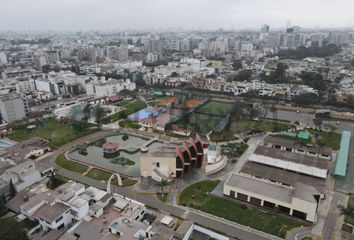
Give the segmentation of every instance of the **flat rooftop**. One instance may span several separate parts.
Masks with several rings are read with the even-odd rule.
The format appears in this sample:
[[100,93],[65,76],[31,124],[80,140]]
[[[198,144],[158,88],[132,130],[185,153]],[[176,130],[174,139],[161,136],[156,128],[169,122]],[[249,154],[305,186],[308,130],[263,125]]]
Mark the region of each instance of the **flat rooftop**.
[[[296,149],[300,149],[300,146],[293,140],[283,138],[274,136],[268,136],[264,139],[264,143],[266,144],[269,143],[282,146],[291,148]],[[308,151],[317,153],[318,152],[321,154],[329,155],[330,156],[332,151],[331,148],[325,147],[321,147],[319,150],[316,146],[312,146],[308,145],[303,147],[302,148],[302,149],[306,149]]]
[[258,178],[266,179],[283,184],[291,186],[295,186],[297,182],[299,182],[310,185],[314,186],[318,191],[323,192],[325,191],[326,185],[325,180],[319,178],[306,175],[297,173],[283,169],[273,167],[253,162],[246,162],[241,171],[243,173],[254,176]]
[[321,169],[328,169],[328,160],[299,153],[295,153],[277,149],[259,145],[254,152],[254,154],[266,156],[273,158],[280,159],[286,161],[292,162],[318,168]]

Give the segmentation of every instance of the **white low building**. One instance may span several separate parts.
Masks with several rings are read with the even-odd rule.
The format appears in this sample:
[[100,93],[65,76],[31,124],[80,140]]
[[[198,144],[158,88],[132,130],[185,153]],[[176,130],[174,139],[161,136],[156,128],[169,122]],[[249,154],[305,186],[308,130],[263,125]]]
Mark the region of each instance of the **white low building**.
[[313,222],[317,222],[317,210],[320,197],[321,194],[313,187],[299,182],[294,186],[287,186],[269,181],[264,179],[259,179],[249,175],[235,173],[229,177],[229,179],[225,182],[223,191],[224,195],[270,209],[276,209],[282,212],[308,221]]
[[71,225],[73,222],[73,214],[72,216],[70,207],[62,203],[58,202],[53,205],[45,204],[36,211],[34,215],[34,218],[38,220],[42,230],[45,232],[52,230],[64,229]]
[[17,192],[21,191],[35,183],[40,181],[42,178],[40,173],[36,168],[34,162],[29,160],[7,170],[4,174],[0,176],[3,180],[9,183],[12,182]]

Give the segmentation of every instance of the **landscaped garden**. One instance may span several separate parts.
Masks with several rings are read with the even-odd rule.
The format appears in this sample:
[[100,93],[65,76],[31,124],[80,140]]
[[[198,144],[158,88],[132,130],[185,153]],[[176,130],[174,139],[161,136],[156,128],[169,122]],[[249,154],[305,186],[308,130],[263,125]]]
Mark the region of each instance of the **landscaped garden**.
[[241,157],[241,156],[247,149],[249,145],[247,143],[243,143],[243,142],[241,143],[234,143],[222,146],[222,154],[226,155],[229,158],[237,158]]
[[22,141],[27,140],[34,137],[41,137],[49,141],[49,147],[58,147],[63,145],[76,139],[95,132],[99,130],[98,128],[93,125],[88,125],[89,127],[84,129],[80,131],[75,130],[70,124],[60,125],[60,123],[53,118],[49,118],[47,122],[41,125],[38,125],[36,129],[32,130],[28,130],[25,128],[20,128],[13,131],[9,136],[12,139],[16,141]]
[[123,157],[118,157],[113,159],[112,158],[111,163],[115,164],[119,164],[124,166],[125,165],[135,165],[135,162],[127,158]]
[[238,139],[232,131],[226,130],[224,130],[220,132],[214,131],[209,135],[211,141],[215,142],[219,142],[230,141],[238,140]]
[[85,176],[101,181],[103,180],[104,181],[108,181],[108,180],[112,174],[111,172],[110,172],[95,168],[94,168],[88,172]]
[[299,222],[286,217],[281,216],[276,213],[268,212],[254,208],[247,207],[247,205],[239,203],[230,199],[210,194],[218,183],[218,181],[207,180],[201,182],[195,183],[185,188],[179,195],[179,204],[197,209],[234,222],[280,237],[284,237],[287,231],[293,228],[301,226]]
[[75,162],[71,161],[67,159],[66,158],[64,153],[62,153],[56,158],[55,163],[59,166],[65,169],[82,174],[83,173],[87,171],[88,167],[88,166]]
[[140,129],[141,127],[141,125],[140,125],[136,122],[132,120],[126,119],[128,120],[123,120],[119,122],[119,126],[122,128],[129,128]]

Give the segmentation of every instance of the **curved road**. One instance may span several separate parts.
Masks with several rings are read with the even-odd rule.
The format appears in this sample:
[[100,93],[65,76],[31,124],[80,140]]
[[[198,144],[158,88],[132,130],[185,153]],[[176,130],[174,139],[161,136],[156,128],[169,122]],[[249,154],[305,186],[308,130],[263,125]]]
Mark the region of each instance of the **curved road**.
[[[276,240],[280,240],[280,238],[231,222],[193,209],[188,209],[178,206],[174,206],[163,203],[151,195],[139,194],[133,191],[133,187],[124,187],[112,186],[112,192],[116,193],[143,203],[148,206],[168,213],[179,218],[190,220],[200,225],[222,232],[231,237],[243,240],[265,240],[269,239]],[[102,136],[113,131],[100,131],[89,135],[85,136],[72,142],[62,146],[51,155],[47,157],[44,161],[50,161],[57,171],[58,174],[73,180],[79,182],[101,189],[106,190],[106,183],[102,182],[96,180],[56,166],[55,161],[57,156],[78,143],[84,141]]]

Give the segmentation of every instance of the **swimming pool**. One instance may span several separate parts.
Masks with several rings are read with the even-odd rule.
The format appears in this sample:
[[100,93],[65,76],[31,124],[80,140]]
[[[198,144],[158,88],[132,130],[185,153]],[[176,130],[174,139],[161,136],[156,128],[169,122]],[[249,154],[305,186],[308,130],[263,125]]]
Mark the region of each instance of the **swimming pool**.
[[145,119],[149,117],[154,117],[158,116],[158,112],[156,108],[152,107],[148,107],[144,109],[143,109],[128,116],[128,119],[139,121],[140,120]]
[[10,142],[5,140],[0,140],[0,148],[5,148],[9,147],[13,145],[14,144]]

